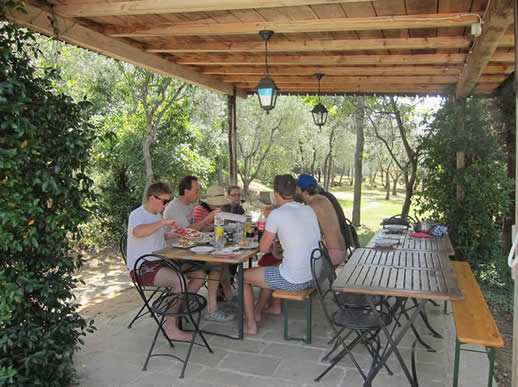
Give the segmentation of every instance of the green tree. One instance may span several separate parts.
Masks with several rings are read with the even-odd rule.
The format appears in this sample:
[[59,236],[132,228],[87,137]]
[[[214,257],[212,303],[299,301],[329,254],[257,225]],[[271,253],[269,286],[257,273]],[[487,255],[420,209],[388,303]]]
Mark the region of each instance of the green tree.
[[[464,118],[465,131],[459,132],[456,127],[456,109],[454,99],[448,99],[428,128],[431,136],[423,141],[422,146],[424,153],[422,166],[425,171],[423,178],[423,191],[419,197],[418,203],[422,213],[443,224],[448,225],[450,234],[458,259],[467,260],[476,268],[485,270],[500,257],[500,230],[502,220],[510,203],[508,193],[512,186],[512,181],[506,175],[503,154],[499,149],[496,135],[492,127],[495,118],[493,115],[496,110],[491,100],[471,96],[466,102]],[[456,153],[460,150],[466,151],[467,166],[463,171],[456,168]],[[458,185],[462,187],[464,198],[460,200],[456,197]]]
[[[2,252],[0,262],[0,384],[61,386],[73,383],[76,377],[71,356],[82,344],[81,336],[94,329],[76,311],[77,305],[73,303],[72,289],[77,285],[72,275],[82,264],[81,258],[69,253],[69,241],[77,236],[78,225],[88,220],[89,214],[83,203],[92,200],[91,188],[92,182],[86,175],[86,168],[89,162],[89,151],[93,138],[92,128],[88,125],[85,110],[87,102],[76,104],[66,95],[52,93],[53,72],[44,72],[42,77],[37,76],[31,59],[38,54],[32,34],[8,23],[2,23],[0,28],[0,209],[2,216],[0,223],[0,242]],[[5,6],[1,3],[0,14]]]

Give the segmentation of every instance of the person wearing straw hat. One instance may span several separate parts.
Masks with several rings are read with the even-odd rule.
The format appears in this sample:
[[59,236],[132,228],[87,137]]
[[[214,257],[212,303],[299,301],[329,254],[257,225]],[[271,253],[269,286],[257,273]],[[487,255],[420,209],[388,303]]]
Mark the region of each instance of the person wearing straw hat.
[[[225,191],[223,187],[217,186],[210,186],[207,190],[205,199],[201,200],[199,205],[195,206],[193,213],[194,223],[198,223],[201,222],[215,210],[220,210],[222,206],[230,204],[231,200],[225,195]],[[214,223],[207,223],[199,230],[204,231],[212,231],[214,227]]]

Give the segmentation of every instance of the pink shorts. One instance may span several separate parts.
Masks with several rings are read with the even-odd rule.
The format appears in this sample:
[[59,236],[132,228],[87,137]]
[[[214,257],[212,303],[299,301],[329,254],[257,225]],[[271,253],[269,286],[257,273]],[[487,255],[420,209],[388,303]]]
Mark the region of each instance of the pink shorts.
[[333,266],[337,266],[344,262],[345,261],[345,257],[346,255],[345,250],[329,248],[328,251]]

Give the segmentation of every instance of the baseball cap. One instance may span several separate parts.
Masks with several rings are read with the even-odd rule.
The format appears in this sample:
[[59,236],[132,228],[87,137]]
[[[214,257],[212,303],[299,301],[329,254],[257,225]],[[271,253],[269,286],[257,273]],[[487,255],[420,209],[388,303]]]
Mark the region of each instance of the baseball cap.
[[303,190],[308,190],[309,186],[311,185],[318,186],[316,179],[312,176],[308,174],[301,174],[296,181],[297,185]]

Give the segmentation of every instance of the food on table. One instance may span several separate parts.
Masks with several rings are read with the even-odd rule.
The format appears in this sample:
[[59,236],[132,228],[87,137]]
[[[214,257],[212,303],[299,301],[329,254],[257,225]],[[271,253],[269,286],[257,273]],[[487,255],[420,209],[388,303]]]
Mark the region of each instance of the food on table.
[[192,239],[195,238],[200,238],[201,234],[198,230],[191,229],[189,228],[178,227],[173,230],[175,234],[184,238]]
[[241,240],[239,243],[240,246],[244,247],[248,247],[248,245],[249,245],[247,240]]

